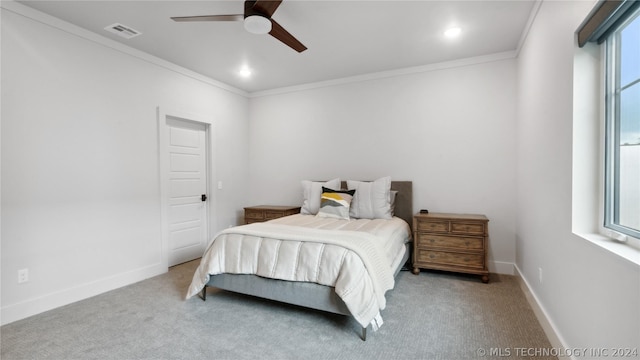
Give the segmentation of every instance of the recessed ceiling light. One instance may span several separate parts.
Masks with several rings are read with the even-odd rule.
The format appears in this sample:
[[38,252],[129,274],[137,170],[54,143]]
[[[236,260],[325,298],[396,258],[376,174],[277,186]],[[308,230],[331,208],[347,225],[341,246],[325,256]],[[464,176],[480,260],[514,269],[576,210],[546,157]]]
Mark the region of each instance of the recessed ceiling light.
[[451,27],[444,32],[445,37],[450,38],[454,38],[460,35],[461,33],[461,28],[457,27]]
[[239,71],[239,75],[244,78],[246,78],[250,77],[252,73],[250,69],[248,67],[244,67]]

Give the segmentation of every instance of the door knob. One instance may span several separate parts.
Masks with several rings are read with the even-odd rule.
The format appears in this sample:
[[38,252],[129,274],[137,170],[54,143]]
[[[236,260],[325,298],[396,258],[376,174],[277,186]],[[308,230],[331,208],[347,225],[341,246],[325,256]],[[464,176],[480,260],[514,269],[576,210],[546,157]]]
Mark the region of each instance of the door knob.
[[207,200],[207,198],[206,194],[202,194],[201,197],[201,201],[203,201],[203,202]]

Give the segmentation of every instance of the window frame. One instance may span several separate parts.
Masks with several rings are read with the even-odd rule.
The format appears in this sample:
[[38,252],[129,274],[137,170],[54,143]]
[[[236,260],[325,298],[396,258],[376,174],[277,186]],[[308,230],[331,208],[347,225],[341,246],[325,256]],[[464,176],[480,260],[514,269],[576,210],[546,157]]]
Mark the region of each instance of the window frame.
[[636,246],[640,246],[640,230],[619,224],[619,207],[620,191],[619,187],[620,167],[620,155],[619,151],[620,137],[620,100],[622,91],[638,84],[638,79],[624,86],[620,85],[620,32],[634,21],[640,21],[640,9],[636,8],[618,24],[610,29],[604,40],[605,46],[605,59],[604,63],[605,83],[604,90],[605,94],[604,135],[604,185],[603,198],[604,206],[601,233],[622,240],[630,238],[632,243]]

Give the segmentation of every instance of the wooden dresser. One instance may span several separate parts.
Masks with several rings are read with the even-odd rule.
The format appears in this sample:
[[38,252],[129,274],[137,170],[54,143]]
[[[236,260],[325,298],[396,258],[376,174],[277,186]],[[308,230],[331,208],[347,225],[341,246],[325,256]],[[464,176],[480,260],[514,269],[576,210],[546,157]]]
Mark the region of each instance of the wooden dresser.
[[484,283],[489,281],[487,265],[488,235],[488,219],[483,215],[452,214],[442,213],[429,213],[427,214],[416,214],[413,219],[414,248],[413,259],[413,273],[417,275],[420,273],[420,268],[468,273],[481,275]]
[[288,206],[266,205],[260,205],[258,206],[244,207],[244,214],[245,224],[257,222],[262,222],[282,217],[299,213],[301,208],[300,206]]

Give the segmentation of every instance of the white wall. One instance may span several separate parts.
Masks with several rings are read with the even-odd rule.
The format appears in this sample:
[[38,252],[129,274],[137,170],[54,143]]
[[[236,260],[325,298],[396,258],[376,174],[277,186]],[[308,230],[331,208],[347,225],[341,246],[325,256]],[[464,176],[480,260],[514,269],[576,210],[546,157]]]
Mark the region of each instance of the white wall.
[[[62,30],[46,23],[61,23],[17,4],[9,4],[13,10],[2,9],[2,249],[2,322],[5,323],[164,272],[161,239],[157,107],[194,113],[214,120],[215,174],[226,186],[215,194],[217,205],[213,220],[213,232],[237,221],[240,209],[246,202],[244,192],[248,184],[248,99],[173,67],[111,47],[114,42],[89,40],[83,31],[64,25]],[[30,282],[17,285],[17,270],[29,268]]]
[[299,204],[302,200],[300,181],[306,179],[316,180],[333,178],[370,180],[388,175],[397,180],[413,180],[414,211],[424,208],[434,212],[483,213],[490,219],[490,252],[491,270],[512,273],[515,260],[515,133],[516,95],[515,58],[478,61],[474,64],[446,67],[402,75],[332,85],[287,93],[253,97],[250,103],[250,138],[251,200],[256,203]]
[[[573,135],[595,138],[593,130],[585,129],[574,132],[573,127],[585,120],[575,117],[594,113],[593,109],[574,109],[574,58],[577,54],[581,68],[589,68],[584,62],[595,63],[587,58],[593,54],[593,49],[576,50],[574,38],[576,29],[594,5],[594,1],[544,1],[519,56],[518,61],[517,200],[517,266],[544,310],[564,345],[571,348],[640,348],[640,267],[591,243],[572,233],[572,216],[586,216],[578,209],[572,214],[572,200],[593,208],[593,201],[583,202],[581,198],[572,199],[572,193],[578,195],[592,189],[591,198],[599,196],[593,181],[576,182],[581,189],[572,189],[572,161],[593,161],[594,149],[598,144],[585,145],[585,138],[576,139],[576,151],[585,151],[585,159],[581,160],[579,154],[573,155]],[[576,84],[594,83],[592,73],[585,74],[587,82],[581,80],[581,71],[576,71]],[[583,227],[589,216],[575,222]],[[543,269],[543,281],[539,281],[539,268]],[[584,175],[584,169],[579,166],[577,176]]]

